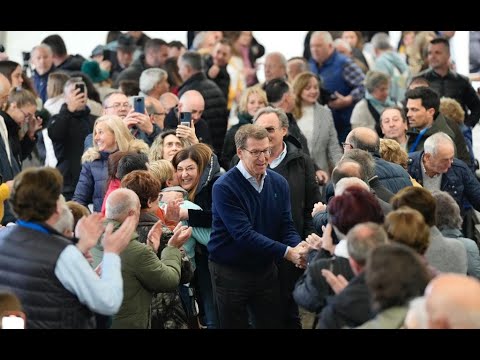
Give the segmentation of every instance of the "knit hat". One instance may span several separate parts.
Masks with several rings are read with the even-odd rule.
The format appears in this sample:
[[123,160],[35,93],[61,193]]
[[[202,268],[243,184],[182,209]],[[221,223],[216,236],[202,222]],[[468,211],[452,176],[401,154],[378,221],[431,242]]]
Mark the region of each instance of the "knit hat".
[[82,64],[81,69],[81,71],[87,75],[89,76],[93,83],[98,83],[103,81],[109,78],[109,72],[106,71],[100,68],[98,62],[94,61],[86,61]]

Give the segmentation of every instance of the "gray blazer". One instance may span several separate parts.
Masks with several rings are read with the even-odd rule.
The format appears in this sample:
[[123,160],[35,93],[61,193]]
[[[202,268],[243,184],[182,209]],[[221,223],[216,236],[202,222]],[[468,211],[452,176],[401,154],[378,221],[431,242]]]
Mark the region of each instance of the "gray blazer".
[[444,237],[440,231],[435,225],[430,228],[430,244],[425,254],[425,256],[429,264],[441,272],[449,272],[465,274],[467,273],[467,255],[465,247],[462,242],[456,239]]
[[338,142],[338,138],[331,111],[327,108],[316,103],[314,106],[314,123],[312,143],[309,150],[312,159],[320,169],[328,172],[329,168],[329,161],[334,167],[341,158],[343,154],[343,152]]

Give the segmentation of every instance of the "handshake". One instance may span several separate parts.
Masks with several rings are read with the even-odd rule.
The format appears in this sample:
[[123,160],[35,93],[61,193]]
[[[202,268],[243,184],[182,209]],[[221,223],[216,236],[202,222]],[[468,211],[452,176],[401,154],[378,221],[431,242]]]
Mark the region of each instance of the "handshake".
[[306,268],[307,262],[307,257],[310,250],[310,247],[306,241],[301,241],[295,248],[289,247],[286,255],[285,258],[293,263],[298,267],[303,269]]

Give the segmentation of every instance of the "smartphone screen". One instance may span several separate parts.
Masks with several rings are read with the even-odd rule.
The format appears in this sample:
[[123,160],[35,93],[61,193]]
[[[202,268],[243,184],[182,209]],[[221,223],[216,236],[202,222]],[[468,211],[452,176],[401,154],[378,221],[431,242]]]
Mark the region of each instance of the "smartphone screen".
[[191,112],[182,112],[180,113],[179,124],[182,125],[190,127],[191,123]]
[[84,93],[85,91],[85,84],[83,83],[76,83],[75,85],[75,89],[79,89],[81,91],[78,93]]
[[143,114],[145,113],[145,101],[144,97],[140,96],[135,96],[134,98],[133,96],[134,110],[135,112]]

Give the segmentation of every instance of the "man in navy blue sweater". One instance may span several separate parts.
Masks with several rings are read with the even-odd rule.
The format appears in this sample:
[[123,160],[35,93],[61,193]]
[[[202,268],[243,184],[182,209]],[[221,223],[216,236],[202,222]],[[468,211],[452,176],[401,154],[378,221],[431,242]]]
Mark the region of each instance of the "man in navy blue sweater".
[[248,328],[248,306],[256,328],[279,328],[281,324],[278,273],[275,262],[284,258],[301,267],[305,267],[305,256],[309,246],[301,240],[292,220],[288,182],[280,175],[267,169],[271,149],[267,130],[258,126],[249,124],[240,128],[236,134],[235,141],[240,162],[219,179],[213,186],[212,231],[208,247],[210,255],[209,263],[220,328]]

